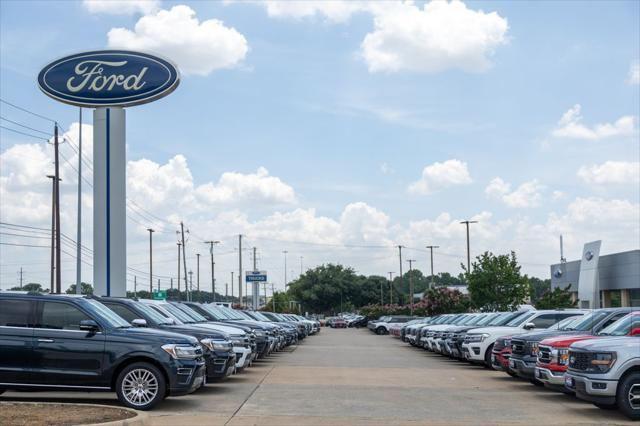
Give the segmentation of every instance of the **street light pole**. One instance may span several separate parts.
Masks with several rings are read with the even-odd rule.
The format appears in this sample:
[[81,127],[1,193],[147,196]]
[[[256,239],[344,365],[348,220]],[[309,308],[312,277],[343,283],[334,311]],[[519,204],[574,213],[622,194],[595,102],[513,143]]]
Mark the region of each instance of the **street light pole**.
[[217,301],[216,300],[215,281],[215,272],[214,251],[214,245],[220,243],[220,241],[214,240],[209,240],[211,241],[206,241],[205,244],[209,244],[210,246],[211,268],[211,278],[212,286],[213,298],[213,302]]
[[466,225],[467,248],[467,273],[471,273],[470,266],[470,245],[469,226],[470,224],[479,223],[476,221],[472,221],[466,220],[459,223]]
[[201,298],[200,293],[200,254],[198,253],[196,254],[197,260],[197,272],[196,270],[197,278],[197,282],[196,286],[198,293],[198,297]]
[[410,259],[406,261],[408,262],[410,267],[409,274],[410,290],[409,288],[410,298],[410,310],[411,316],[413,316],[414,302],[414,290],[413,283],[412,264],[417,260]]
[[394,272],[388,272],[389,274],[389,290],[390,304],[394,303],[393,302],[392,297],[393,284],[392,286],[392,274],[393,276]]
[[431,277],[430,288],[433,288],[434,286],[434,276],[433,257],[433,249],[435,248],[439,248],[439,246],[429,245],[430,246],[426,246],[426,248],[430,249],[431,272]]
[[399,268],[400,276],[399,274],[400,279],[401,291],[402,291],[403,280],[402,257],[402,250],[403,246],[399,245],[398,244],[399,254]]
[[149,233],[149,276],[150,290],[149,290],[152,295],[153,292],[153,287],[152,260],[152,235],[155,231],[151,228],[146,229]]

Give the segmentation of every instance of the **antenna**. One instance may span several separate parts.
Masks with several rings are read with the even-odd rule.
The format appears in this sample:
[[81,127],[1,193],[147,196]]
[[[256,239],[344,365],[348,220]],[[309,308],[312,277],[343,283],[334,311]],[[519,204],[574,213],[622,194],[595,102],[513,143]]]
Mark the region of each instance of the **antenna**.
[[560,262],[562,263],[566,263],[566,258],[564,257],[563,250],[563,237],[561,234],[559,238],[560,244]]

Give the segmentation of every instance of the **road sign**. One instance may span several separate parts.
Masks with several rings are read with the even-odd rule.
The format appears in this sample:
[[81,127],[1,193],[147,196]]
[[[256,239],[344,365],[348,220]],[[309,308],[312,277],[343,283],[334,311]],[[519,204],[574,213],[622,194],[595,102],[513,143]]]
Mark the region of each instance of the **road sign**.
[[267,280],[267,272],[265,271],[245,271],[246,275],[246,282],[266,282]]
[[153,300],[166,300],[167,296],[167,294],[166,290],[154,290],[153,293]]
[[153,101],[169,94],[178,86],[180,79],[177,67],[167,60],[146,53],[118,50],[104,50],[79,53],[56,60],[42,69],[38,76],[38,85],[45,94],[61,102],[83,107],[123,107],[141,104]]

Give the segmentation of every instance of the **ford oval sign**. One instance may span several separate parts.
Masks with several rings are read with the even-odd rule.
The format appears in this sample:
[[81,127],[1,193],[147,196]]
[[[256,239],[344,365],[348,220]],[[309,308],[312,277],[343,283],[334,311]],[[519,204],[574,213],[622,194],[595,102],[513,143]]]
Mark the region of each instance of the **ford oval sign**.
[[145,53],[116,50],[105,50],[80,53],[59,59],[46,66],[38,75],[38,83],[41,90],[49,96],[61,102],[83,107],[131,106],[151,102],[173,92],[179,83],[179,73],[176,66],[164,59]]

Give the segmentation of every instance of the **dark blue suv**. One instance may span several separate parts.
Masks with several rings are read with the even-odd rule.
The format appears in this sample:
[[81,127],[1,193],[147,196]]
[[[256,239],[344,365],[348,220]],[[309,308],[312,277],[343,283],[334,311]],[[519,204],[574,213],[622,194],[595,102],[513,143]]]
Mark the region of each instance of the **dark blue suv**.
[[149,410],[167,396],[188,394],[201,386],[204,380],[205,368],[201,347],[194,337],[158,330],[134,327],[96,300],[80,296],[14,294],[0,293],[0,394],[8,389],[18,390],[91,391],[115,391],[122,405],[141,410]]

